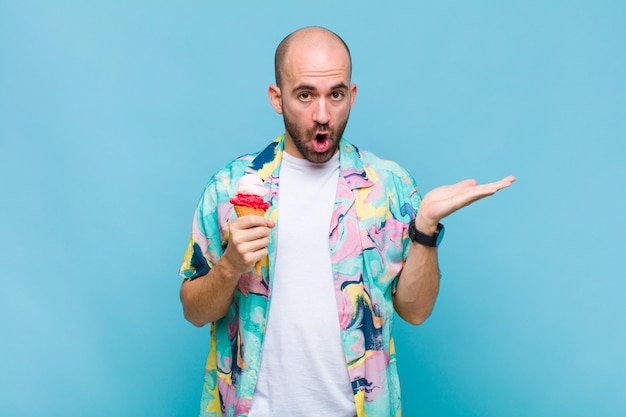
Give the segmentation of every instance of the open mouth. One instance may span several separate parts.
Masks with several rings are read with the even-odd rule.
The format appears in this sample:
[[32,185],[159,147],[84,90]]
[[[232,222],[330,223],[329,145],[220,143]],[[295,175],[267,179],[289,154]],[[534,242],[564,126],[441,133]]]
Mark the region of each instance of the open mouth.
[[327,133],[318,133],[314,138],[313,142],[314,150],[317,152],[325,152],[329,149],[330,141],[329,134]]

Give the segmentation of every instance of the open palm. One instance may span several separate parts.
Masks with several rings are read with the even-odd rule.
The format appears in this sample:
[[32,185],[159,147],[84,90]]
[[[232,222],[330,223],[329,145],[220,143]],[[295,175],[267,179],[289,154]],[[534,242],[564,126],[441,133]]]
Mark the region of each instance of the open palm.
[[476,201],[494,194],[498,191],[511,185],[516,179],[512,176],[508,176],[498,181],[485,184],[477,184],[477,181],[472,179],[465,180],[452,185],[441,186],[432,190],[425,195],[420,206],[419,212],[423,219],[428,223],[435,224],[440,220],[460,209],[471,204]]

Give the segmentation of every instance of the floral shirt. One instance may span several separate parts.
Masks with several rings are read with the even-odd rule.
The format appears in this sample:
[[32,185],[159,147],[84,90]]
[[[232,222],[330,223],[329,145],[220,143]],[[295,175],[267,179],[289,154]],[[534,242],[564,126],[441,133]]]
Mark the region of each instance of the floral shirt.
[[[340,139],[340,173],[333,214],[329,230],[329,241],[341,333],[348,372],[351,380],[358,417],[400,416],[400,391],[393,339],[391,333],[394,315],[392,295],[409,249],[408,224],[415,215],[421,199],[413,178],[396,163],[380,159]],[[276,252],[276,231],[280,226],[278,207],[279,175],[284,143],[284,134],[259,153],[243,156],[233,161],[210,180],[199,202],[193,221],[191,238],[180,271],[181,277],[191,279],[207,274],[222,255],[228,241],[228,222],[237,217],[229,200],[235,193],[238,181],[244,174],[255,172],[265,180],[270,206],[265,216],[277,224],[271,231],[268,256],[263,262],[259,276],[254,270],[241,276],[229,310],[225,317],[211,324],[211,340],[201,403],[201,416],[248,416],[260,366],[262,346],[272,290],[271,279]]]

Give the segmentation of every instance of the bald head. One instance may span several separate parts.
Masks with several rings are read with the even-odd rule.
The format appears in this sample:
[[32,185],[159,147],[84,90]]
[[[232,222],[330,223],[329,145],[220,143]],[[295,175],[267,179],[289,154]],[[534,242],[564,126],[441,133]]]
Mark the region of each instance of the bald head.
[[298,30],[290,34],[282,40],[276,50],[275,57],[275,71],[276,85],[281,88],[285,66],[289,58],[289,53],[293,47],[310,47],[312,46],[334,48],[339,47],[344,48],[348,56],[351,75],[351,57],[349,49],[346,43],[338,35],[331,31],[321,27],[307,27]]

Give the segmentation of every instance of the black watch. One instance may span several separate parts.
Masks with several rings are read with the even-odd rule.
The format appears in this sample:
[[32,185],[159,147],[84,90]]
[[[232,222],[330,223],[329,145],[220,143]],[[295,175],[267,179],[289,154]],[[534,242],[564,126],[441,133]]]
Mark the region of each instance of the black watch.
[[414,218],[410,223],[409,228],[409,236],[412,241],[428,247],[438,247],[442,241],[445,231],[444,226],[439,222],[433,235],[427,235],[423,233],[416,229],[415,224]]

